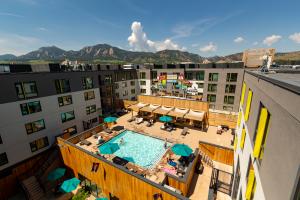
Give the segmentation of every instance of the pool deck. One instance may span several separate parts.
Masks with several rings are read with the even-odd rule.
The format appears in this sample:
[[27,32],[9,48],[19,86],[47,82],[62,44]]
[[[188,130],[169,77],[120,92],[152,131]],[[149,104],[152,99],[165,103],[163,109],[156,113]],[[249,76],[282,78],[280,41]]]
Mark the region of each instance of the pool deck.
[[[163,140],[166,138],[169,142],[176,143],[183,143],[188,145],[194,150],[199,147],[199,141],[201,141],[229,148],[233,148],[231,141],[233,137],[230,130],[221,134],[217,134],[217,127],[213,126],[209,126],[208,131],[203,131],[196,129],[189,128],[188,134],[185,136],[181,136],[182,129],[178,128],[170,132],[159,129],[164,124],[161,122],[155,122],[151,127],[147,127],[146,123],[136,124],[133,120],[133,122],[126,121],[131,118],[132,114],[128,113],[118,118],[117,123],[110,128],[117,126],[122,126],[126,129],[141,133],[147,135],[159,138]],[[192,182],[188,196],[191,199],[205,199],[208,197],[208,193],[212,169],[211,167],[205,166],[203,174],[199,175],[195,173]],[[165,177],[165,172],[161,169],[167,166],[165,159],[166,153],[161,160],[157,165],[157,167],[150,171],[150,173],[148,169],[146,173],[146,178],[157,183],[161,183]],[[95,153],[98,151],[97,144],[97,139],[92,136],[86,139],[86,140],[92,143],[90,146],[77,144],[76,145],[88,151]],[[215,166],[225,171],[232,172],[232,167],[219,163],[215,163]],[[103,135],[105,140],[108,140],[119,133],[116,132],[112,134],[99,133]],[[217,199],[226,199],[230,196],[221,194],[223,195],[217,195]],[[137,170],[143,171],[142,167],[136,166]],[[179,158],[175,155],[173,157],[175,161]],[[108,156],[107,159],[111,160],[113,156]],[[134,117],[137,113],[134,112]]]

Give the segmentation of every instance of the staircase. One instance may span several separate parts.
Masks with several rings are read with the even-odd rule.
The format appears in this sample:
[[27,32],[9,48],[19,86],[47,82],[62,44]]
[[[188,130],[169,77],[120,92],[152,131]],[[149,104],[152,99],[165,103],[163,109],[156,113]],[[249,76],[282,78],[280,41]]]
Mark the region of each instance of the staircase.
[[50,166],[54,161],[55,160],[58,158],[59,154],[59,152],[57,148],[55,148],[49,155],[48,153],[47,159],[40,165],[38,165],[38,169],[37,167],[35,175],[37,177],[41,177],[44,173]]
[[45,193],[42,188],[37,179],[35,176],[32,176],[26,179],[21,182],[22,187],[24,190],[26,194],[28,199],[31,200],[46,200]]

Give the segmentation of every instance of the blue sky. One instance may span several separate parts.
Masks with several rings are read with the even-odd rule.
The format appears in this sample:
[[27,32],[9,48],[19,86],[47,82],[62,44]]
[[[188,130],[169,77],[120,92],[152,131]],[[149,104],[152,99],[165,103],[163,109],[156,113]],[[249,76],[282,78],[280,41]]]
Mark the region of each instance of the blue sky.
[[186,50],[204,56],[225,55],[242,51],[249,48],[273,47],[282,52],[300,50],[300,1],[274,0],[254,0],[250,1],[232,0],[216,0],[212,1],[196,0],[143,0],[19,0],[0,0],[0,54],[11,53],[18,55],[23,54],[43,46],[55,45],[66,50],[78,50],[85,46],[101,43],[107,43],[127,50],[146,51],[156,51],[164,49],[175,49]]

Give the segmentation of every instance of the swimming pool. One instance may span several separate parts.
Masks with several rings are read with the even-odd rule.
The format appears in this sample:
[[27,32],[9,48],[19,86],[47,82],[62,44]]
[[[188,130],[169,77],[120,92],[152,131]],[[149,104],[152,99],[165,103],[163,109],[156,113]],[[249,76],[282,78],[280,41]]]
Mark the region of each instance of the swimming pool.
[[[125,130],[120,134],[110,140],[101,146],[104,146],[110,143],[115,143],[120,144],[121,137],[123,138],[124,143],[118,146],[121,148],[113,154],[128,161],[136,164],[144,168],[151,168],[161,159],[164,154],[166,150],[164,147],[164,142],[163,140],[144,135],[130,130]],[[168,143],[167,146],[170,147],[172,143]]]

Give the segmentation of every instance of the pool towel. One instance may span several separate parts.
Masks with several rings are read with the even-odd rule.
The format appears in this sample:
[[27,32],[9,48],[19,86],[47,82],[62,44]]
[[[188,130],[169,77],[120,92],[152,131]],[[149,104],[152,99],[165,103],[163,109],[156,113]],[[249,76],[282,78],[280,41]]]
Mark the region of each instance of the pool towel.
[[176,174],[176,170],[175,169],[171,170],[173,169],[164,168],[163,171],[170,174]]

